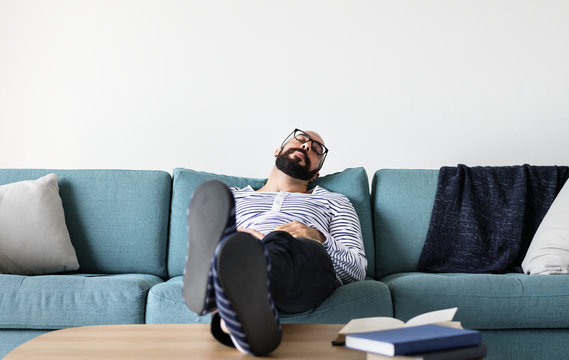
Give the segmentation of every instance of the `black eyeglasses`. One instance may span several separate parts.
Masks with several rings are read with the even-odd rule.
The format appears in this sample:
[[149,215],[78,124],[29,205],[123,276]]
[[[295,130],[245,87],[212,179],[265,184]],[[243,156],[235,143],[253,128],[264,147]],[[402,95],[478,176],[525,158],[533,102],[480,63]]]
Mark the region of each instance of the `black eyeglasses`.
[[303,131],[299,129],[295,129],[283,142],[281,145],[281,149],[293,138],[302,143],[311,142],[311,147],[317,155],[324,155],[328,153],[328,148],[323,144],[319,142],[312,139],[308,134]]

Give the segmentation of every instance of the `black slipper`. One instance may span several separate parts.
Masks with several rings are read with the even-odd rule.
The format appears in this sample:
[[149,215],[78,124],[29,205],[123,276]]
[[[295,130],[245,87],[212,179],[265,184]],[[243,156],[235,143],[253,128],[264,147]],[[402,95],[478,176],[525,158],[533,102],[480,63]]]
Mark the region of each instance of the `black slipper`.
[[215,180],[211,180],[203,183],[196,188],[190,203],[188,213],[188,253],[184,270],[183,289],[183,296],[188,307],[200,316],[216,310],[215,297],[213,286],[212,261],[216,247],[223,237],[235,233],[235,201],[229,188],[222,182]]
[[240,351],[259,356],[265,355],[277,348],[281,341],[282,333],[278,315],[269,291],[270,287],[269,280],[270,262],[263,243],[248,233],[237,232],[222,241],[217,248],[214,260],[214,277],[216,300],[219,313],[230,333],[231,338],[236,346]]

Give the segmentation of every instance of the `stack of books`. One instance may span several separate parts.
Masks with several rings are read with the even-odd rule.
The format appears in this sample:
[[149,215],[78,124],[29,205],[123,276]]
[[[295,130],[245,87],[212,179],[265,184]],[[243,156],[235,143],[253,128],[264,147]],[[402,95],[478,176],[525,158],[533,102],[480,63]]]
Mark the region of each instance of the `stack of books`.
[[404,323],[397,319],[381,317],[358,319],[350,321],[340,332],[338,338],[333,342],[337,345],[344,343],[346,347],[367,353],[367,360],[406,359],[439,360],[443,359],[456,360],[465,360],[482,359],[486,354],[486,345],[482,343],[481,332],[474,330],[463,329],[459,322],[451,321],[457,309],[454,308],[423,314]]

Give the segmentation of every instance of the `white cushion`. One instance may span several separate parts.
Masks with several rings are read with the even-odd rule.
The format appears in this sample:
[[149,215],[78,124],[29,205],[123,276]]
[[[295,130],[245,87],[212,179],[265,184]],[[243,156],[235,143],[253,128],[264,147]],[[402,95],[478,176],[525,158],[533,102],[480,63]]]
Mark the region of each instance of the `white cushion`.
[[522,264],[522,268],[526,274],[565,274],[569,273],[569,182],[568,180],[555,199],[535,234]]
[[49,174],[37,180],[28,180],[0,186],[0,273],[17,274],[27,275],[52,273],[75,270],[79,268],[75,250],[71,243],[70,236],[65,221],[64,212],[61,199],[59,195],[58,179],[55,174]]

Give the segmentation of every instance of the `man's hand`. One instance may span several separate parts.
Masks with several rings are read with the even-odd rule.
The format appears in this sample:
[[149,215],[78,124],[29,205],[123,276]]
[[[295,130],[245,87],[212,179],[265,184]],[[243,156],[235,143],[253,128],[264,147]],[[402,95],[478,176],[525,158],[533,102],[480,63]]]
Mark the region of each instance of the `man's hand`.
[[299,222],[294,221],[280,226],[274,230],[285,231],[289,233],[294,237],[301,237],[306,238],[317,241],[317,242],[322,243],[326,240],[326,237],[318,230],[314,228],[308,226]]
[[257,239],[262,240],[265,236],[264,234],[254,229],[244,228],[238,228],[237,230],[241,232],[245,232],[250,234],[257,238]]

